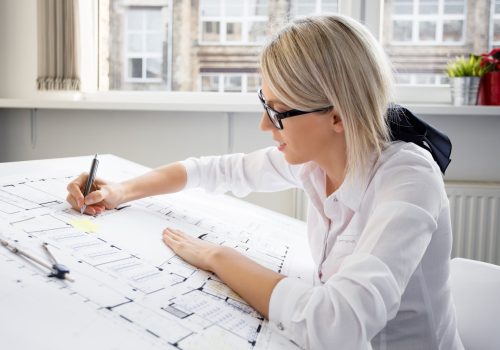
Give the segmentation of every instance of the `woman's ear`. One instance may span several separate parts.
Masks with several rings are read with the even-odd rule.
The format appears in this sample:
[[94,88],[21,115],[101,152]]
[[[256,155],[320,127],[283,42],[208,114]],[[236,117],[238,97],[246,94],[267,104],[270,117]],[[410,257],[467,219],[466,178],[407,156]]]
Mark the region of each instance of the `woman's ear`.
[[331,118],[330,116],[331,121],[331,125],[333,130],[338,133],[343,133],[344,131],[343,123],[341,117],[335,110],[331,112]]

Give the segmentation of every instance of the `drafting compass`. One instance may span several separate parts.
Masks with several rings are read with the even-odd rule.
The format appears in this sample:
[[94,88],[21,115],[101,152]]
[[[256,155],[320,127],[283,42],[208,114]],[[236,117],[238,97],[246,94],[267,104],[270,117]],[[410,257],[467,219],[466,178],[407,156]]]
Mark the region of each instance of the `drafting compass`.
[[8,242],[0,238],[0,244],[15,254],[23,256],[28,259],[44,267],[50,271],[49,277],[55,277],[59,279],[66,280],[71,282],[75,281],[71,278],[66,275],[71,271],[67,267],[57,262],[55,258],[48,248],[48,243],[45,242],[41,245],[46,252],[52,264],[51,265],[24,251],[12,245]]

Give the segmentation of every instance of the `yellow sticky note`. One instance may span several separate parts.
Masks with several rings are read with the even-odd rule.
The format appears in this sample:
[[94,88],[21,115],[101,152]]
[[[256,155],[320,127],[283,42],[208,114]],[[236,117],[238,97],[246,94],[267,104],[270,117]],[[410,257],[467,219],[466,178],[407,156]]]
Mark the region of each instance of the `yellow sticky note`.
[[98,225],[94,222],[88,219],[83,218],[85,219],[79,219],[71,220],[69,223],[76,229],[82,232],[95,233],[98,229]]

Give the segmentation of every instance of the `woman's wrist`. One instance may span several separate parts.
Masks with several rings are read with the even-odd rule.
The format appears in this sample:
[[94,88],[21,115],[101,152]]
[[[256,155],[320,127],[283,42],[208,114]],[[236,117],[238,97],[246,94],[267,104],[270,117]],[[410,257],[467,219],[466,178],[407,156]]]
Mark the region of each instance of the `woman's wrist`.
[[209,270],[214,273],[217,274],[218,267],[222,265],[227,258],[227,256],[231,254],[232,250],[231,248],[223,246],[221,246],[215,245],[207,255],[207,262],[206,262]]

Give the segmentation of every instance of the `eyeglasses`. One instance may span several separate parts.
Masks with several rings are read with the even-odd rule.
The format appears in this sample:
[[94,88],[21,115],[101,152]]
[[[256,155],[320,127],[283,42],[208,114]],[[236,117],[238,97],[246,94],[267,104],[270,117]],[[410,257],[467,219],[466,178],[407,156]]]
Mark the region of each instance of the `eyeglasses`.
[[262,94],[262,89],[258,89],[258,96],[270,120],[277,129],[283,130],[282,118],[283,119],[292,117],[311,113],[316,112],[324,112],[329,110],[333,108],[333,106],[330,106],[318,109],[307,111],[303,111],[295,109],[290,110],[283,112],[278,112],[272,108],[268,106]]

